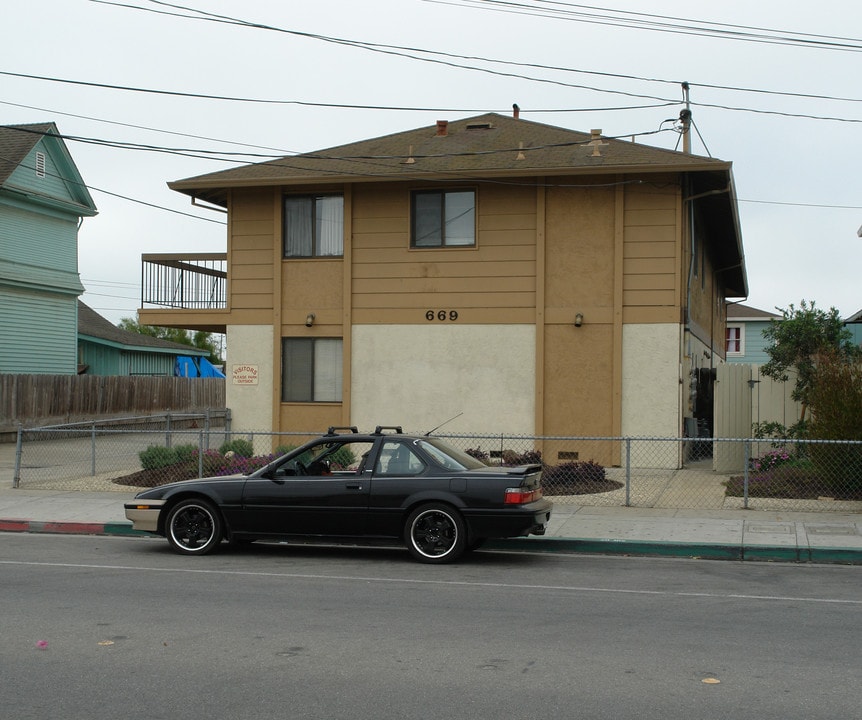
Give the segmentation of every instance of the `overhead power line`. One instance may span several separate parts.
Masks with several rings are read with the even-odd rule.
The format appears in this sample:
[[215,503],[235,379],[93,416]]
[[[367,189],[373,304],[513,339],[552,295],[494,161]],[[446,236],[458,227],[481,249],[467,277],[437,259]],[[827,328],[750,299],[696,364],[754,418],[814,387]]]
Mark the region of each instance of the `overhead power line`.
[[551,0],[534,0],[533,4],[511,0],[423,0],[435,4],[472,7],[481,10],[541,17],[545,18],[679,34],[776,45],[784,45],[814,49],[862,52],[862,39],[774,29],[747,25],[742,25],[615,9]]
[[[96,3],[121,7],[128,9],[199,21],[213,22],[288,34],[300,37],[381,53],[404,57],[418,61],[435,63],[459,69],[572,88],[655,101],[666,104],[676,104],[675,100],[657,95],[631,92],[568,82],[545,77],[539,77],[455,62],[465,61],[536,70],[584,74],[644,82],[679,85],[683,81],[641,77],[625,74],[607,73],[531,63],[526,63],[430,50],[414,47],[368,42],[282,28],[209,12],[172,3],[148,0],[161,8],[172,8],[178,12],[107,0],[90,0]],[[853,98],[737,87],[690,82],[689,85],[721,90],[853,103],[862,102],[862,98]],[[824,114],[791,113],[721,104],[698,102],[698,106],[740,112],[748,112],[838,122],[862,122],[856,119]],[[376,107],[368,109],[393,109]],[[289,102],[301,104],[298,100]]]

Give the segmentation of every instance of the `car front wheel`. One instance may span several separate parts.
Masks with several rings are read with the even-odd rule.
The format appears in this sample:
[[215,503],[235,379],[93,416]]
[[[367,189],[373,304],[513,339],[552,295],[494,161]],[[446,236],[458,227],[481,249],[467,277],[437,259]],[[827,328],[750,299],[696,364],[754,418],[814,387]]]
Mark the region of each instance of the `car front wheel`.
[[405,525],[405,541],[409,551],[415,559],[425,563],[442,563],[453,562],[463,554],[466,546],[466,531],[465,524],[459,513],[450,506],[439,503],[421,505],[410,514]]
[[171,509],[166,522],[166,537],[172,549],[180,554],[202,555],[211,552],[218,546],[222,538],[223,529],[221,517],[215,507],[208,501],[196,498],[181,501]]

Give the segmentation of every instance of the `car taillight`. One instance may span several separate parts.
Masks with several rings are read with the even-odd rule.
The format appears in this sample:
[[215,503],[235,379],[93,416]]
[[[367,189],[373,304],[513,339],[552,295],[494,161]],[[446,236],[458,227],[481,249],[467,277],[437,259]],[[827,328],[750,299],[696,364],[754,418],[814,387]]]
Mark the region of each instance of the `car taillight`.
[[508,488],[505,492],[504,504],[525,504],[542,498],[542,492],[541,488],[529,489],[518,487],[516,488]]

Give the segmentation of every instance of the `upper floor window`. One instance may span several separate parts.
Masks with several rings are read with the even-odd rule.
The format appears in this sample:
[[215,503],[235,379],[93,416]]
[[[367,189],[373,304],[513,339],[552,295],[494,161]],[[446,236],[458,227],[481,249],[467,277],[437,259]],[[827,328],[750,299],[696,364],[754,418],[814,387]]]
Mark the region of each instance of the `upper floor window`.
[[728,325],[726,329],[726,355],[740,355],[744,354],[744,337],[742,325]]
[[411,194],[411,247],[422,248],[431,247],[474,246],[476,217],[475,208],[475,190],[458,190],[456,191],[416,191]]
[[344,205],[342,195],[320,195],[318,196],[286,196],[284,203],[284,257],[310,257],[343,256]]
[[342,398],[342,370],[343,366],[342,353],[343,342],[341,338],[282,338],[282,402],[340,402]]

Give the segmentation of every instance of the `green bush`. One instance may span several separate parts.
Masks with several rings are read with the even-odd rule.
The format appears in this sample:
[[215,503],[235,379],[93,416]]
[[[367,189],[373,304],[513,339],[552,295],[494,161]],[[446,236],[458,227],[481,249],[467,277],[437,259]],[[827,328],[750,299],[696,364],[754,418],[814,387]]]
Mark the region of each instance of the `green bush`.
[[252,443],[246,439],[237,438],[222,444],[218,451],[225,456],[228,452],[232,452],[236,455],[241,457],[248,458],[254,456],[254,451]]
[[139,453],[142,468],[146,470],[151,470],[163,468],[177,463],[177,454],[174,449],[162,446],[149,446],[146,450]]
[[190,444],[181,445],[174,448],[176,462],[181,463],[189,462],[196,460],[198,449],[196,445]]

